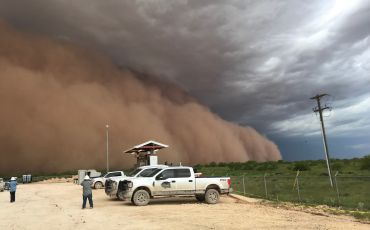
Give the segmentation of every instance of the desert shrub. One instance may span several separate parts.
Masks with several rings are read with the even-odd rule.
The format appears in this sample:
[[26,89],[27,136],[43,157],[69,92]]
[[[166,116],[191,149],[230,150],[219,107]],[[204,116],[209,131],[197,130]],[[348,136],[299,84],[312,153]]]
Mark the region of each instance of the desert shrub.
[[247,162],[242,165],[242,169],[245,170],[252,170],[256,168],[258,164],[256,161],[249,161]]
[[278,168],[277,163],[275,162],[262,162],[264,163],[260,163],[257,167],[256,169],[259,171],[263,171],[274,170]]
[[216,167],[217,165],[217,163],[213,162],[210,163],[206,166],[211,167]]
[[219,167],[223,167],[227,166],[227,163],[221,162],[219,162],[218,165]]
[[242,168],[243,164],[244,163],[237,162],[233,162],[229,164],[229,168],[232,170],[241,170],[243,167]]
[[309,166],[316,166],[320,164],[321,164],[321,162],[317,160],[315,161],[307,161],[306,165],[307,164]]
[[360,162],[361,168],[361,170],[370,170],[370,155],[369,155],[367,156],[366,156],[361,159],[361,164]]
[[198,171],[199,170],[202,168],[202,165],[198,164],[194,166],[193,165],[193,169]]
[[297,170],[301,171],[305,171],[310,170],[310,167],[308,163],[304,162],[296,162],[293,168],[293,171],[297,171]]
[[335,162],[332,166],[332,170],[337,171],[341,171],[342,170],[344,165],[343,164],[342,162]]
[[362,212],[356,211],[351,214],[357,219],[364,220],[370,220],[370,214],[365,212]]

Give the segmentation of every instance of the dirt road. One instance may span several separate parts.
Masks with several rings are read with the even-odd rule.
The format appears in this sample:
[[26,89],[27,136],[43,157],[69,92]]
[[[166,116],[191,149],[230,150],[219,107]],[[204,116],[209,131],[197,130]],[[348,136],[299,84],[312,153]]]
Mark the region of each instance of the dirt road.
[[370,225],[358,223],[349,217],[341,216],[319,216],[297,211],[275,208],[255,203],[242,203],[231,197],[222,197],[220,203],[215,205],[210,205],[199,203],[193,198],[180,199],[176,198],[152,201],[149,206],[141,207],[132,206],[130,202],[124,202],[110,199],[105,195],[103,190],[94,190],[93,194],[95,205],[94,209],[81,209],[81,187],[70,183],[52,183],[48,184],[36,184],[18,185],[16,203],[9,203],[9,192],[0,193],[0,229],[30,229],[34,230],[49,229],[91,229],[95,230],[102,229],[106,230],[113,229],[286,229],[370,229]]

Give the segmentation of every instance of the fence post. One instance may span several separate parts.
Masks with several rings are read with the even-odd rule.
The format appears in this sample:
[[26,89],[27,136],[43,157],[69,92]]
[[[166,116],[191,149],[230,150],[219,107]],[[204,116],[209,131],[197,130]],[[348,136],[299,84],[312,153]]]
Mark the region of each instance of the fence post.
[[268,199],[267,185],[266,180],[266,172],[264,175],[264,179],[265,193],[266,199]]
[[245,174],[243,174],[243,191],[244,197],[246,195],[245,186]]
[[299,201],[300,203],[301,201],[300,191],[299,182],[299,171],[297,171],[296,181],[297,183],[297,190]]
[[337,176],[339,172],[337,171],[334,177],[335,185],[337,194],[337,198],[338,206],[340,205],[340,201],[339,190],[337,183]]

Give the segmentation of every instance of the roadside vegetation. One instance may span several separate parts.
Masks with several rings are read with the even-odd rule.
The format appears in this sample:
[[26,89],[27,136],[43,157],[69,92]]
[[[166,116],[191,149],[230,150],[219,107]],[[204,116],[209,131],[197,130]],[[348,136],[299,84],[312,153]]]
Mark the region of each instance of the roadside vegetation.
[[284,201],[310,205],[325,205],[349,211],[355,211],[357,218],[361,217],[368,218],[370,209],[370,155],[362,158],[346,159],[332,159],[331,163],[333,174],[333,187],[331,187],[325,160],[310,160],[295,162],[278,161],[274,162],[260,162],[250,161],[242,163],[238,162],[228,163],[217,163],[213,162],[209,164],[195,166],[198,172],[202,172],[204,176],[230,176],[232,179],[232,187],[236,193],[247,196],[266,199],[279,202]]

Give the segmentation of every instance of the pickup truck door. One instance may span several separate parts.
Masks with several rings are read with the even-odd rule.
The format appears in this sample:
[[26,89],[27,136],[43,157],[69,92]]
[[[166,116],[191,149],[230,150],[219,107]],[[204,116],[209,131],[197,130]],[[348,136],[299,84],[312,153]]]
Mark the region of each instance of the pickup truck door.
[[156,176],[153,182],[153,195],[173,195],[176,191],[177,181],[176,183],[175,173],[174,169],[166,169],[164,170]]
[[195,192],[195,179],[191,172],[192,171],[188,168],[183,168],[185,169],[175,169],[176,183],[176,194],[181,195],[193,195]]

